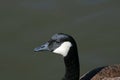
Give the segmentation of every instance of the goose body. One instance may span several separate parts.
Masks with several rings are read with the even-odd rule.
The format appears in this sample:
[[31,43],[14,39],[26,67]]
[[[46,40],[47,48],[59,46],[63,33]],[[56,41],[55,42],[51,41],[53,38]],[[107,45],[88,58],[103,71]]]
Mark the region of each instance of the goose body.
[[90,71],[82,76],[80,77],[79,78],[80,73],[78,72],[80,72],[79,65],[79,61],[77,47],[76,43],[72,36],[62,33],[58,33],[54,35],[53,35],[49,41],[48,41],[44,44],[40,46],[35,48],[34,50],[35,52],[44,51],[48,51],[58,54],[62,55],[64,59],[65,67],[65,77],[64,75],[63,80],[120,80],[120,64],[118,64],[107,66],[99,67]]

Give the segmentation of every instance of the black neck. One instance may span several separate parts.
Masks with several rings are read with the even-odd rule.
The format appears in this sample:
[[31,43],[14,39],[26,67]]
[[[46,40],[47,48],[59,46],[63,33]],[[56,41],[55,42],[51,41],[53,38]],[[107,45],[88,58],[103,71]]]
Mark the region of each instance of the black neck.
[[67,56],[65,57],[64,58],[65,65],[66,71],[65,76],[63,80],[79,80],[79,71],[80,73],[79,68],[79,61],[77,49],[76,45],[74,46],[72,46]]

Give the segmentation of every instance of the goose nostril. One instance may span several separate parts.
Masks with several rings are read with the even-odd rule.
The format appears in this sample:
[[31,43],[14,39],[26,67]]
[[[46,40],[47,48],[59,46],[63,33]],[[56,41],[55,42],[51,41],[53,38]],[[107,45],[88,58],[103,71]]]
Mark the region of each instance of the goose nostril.
[[46,47],[44,46],[44,45],[40,47],[42,48]]

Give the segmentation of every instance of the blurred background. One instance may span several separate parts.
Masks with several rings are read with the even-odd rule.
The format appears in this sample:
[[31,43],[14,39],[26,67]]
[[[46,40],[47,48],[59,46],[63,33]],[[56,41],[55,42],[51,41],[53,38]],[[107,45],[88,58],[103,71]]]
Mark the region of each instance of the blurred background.
[[64,66],[63,57],[59,55],[53,54],[49,52],[45,52],[37,53],[33,52],[34,48],[48,40],[54,33],[58,33],[60,32],[69,34],[73,36],[78,44],[80,61],[81,75],[94,68],[101,66],[120,63],[120,7],[119,0],[1,0],[0,3],[0,80],[49,80],[61,80],[61,79],[64,75],[64,70],[65,70]]

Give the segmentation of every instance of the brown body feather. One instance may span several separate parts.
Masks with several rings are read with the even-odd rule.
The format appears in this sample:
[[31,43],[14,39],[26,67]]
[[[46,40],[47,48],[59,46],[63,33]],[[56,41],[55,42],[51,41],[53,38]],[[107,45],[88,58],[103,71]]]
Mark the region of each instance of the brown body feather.
[[81,77],[80,80],[120,80],[120,64],[116,64],[112,65],[103,67],[97,68],[89,72]]

